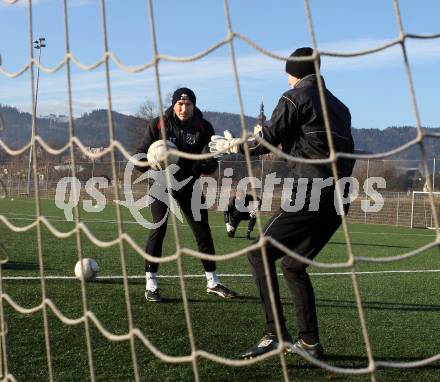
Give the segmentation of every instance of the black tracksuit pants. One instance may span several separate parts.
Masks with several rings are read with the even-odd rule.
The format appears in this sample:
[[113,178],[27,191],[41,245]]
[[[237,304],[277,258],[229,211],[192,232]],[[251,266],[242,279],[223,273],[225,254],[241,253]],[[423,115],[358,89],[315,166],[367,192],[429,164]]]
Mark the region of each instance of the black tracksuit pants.
[[[199,252],[215,255],[215,251],[208,219],[208,211],[205,209],[201,209],[201,220],[196,222],[193,216],[191,208],[191,199],[192,191],[189,193],[187,187],[180,191],[176,191],[172,194],[180,207],[196,239]],[[149,254],[156,257],[161,257],[162,253],[163,241],[166,236],[168,216],[161,226],[150,231],[148,239],[146,244],[145,251]],[[168,210],[168,205],[156,199],[151,205],[151,210],[153,223],[159,223],[164,217]],[[206,272],[211,272],[216,270],[216,262],[207,260],[201,260],[203,266]],[[160,264],[145,260],[145,272],[157,272]],[[204,197],[202,197],[202,203],[205,202]]]
[[[341,218],[335,211],[333,202],[321,203],[319,211],[311,212],[307,210],[296,212],[287,212],[281,209],[273,215],[264,230],[264,235],[272,237],[299,255],[311,260],[318,254],[341,224]],[[275,263],[277,259],[282,258],[282,270],[292,297],[296,311],[297,325],[300,337],[305,339],[309,343],[319,342],[319,334],[314,292],[309,276],[306,270],[308,265],[287,255],[269,243],[266,247],[266,251],[270,272],[270,280],[273,289],[278,315],[280,319],[282,331],[286,330],[283,309],[281,303]],[[249,254],[248,258],[258,287],[266,320],[266,331],[275,332],[274,314],[271,307],[269,293],[263,263],[261,250],[255,250]]]

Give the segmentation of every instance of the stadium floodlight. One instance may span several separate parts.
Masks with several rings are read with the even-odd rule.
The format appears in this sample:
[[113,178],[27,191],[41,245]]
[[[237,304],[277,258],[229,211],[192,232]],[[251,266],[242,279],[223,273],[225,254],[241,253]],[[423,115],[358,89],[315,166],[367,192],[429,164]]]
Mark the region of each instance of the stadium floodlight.
[[41,50],[41,48],[46,47],[46,39],[44,38],[39,38],[39,39],[34,41],[33,44],[34,44],[34,48],[37,49]]
[[[46,39],[43,37],[41,37],[33,41],[34,49],[39,50],[38,63],[39,65],[41,61],[42,48],[46,47]],[[27,181],[27,195],[30,196],[31,169],[32,165],[32,151],[33,147],[31,144],[29,154],[28,168]],[[39,83],[40,67],[38,64],[37,72],[37,76],[34,107],[35,122],[37,118],[36,113],[37,109],[38,93]],[[34,129],[32,129],[32,142],[33,140],[33,135]]]

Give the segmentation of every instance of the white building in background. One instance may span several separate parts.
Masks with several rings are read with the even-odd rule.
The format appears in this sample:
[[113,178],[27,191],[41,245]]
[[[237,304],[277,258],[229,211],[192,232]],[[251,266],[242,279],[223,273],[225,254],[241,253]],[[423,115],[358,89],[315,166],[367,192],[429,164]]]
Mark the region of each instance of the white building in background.
[[42,116],[39,118],[49,120],[49,128],[53,128],[55,127],[57,123],[67,123],[69,119],[67,115],[62,115],[51,114],[43,116]]
[[67,123],[69,119],[70,118],[66,115],[58,115],[57,118],[57,122],[62,123]]

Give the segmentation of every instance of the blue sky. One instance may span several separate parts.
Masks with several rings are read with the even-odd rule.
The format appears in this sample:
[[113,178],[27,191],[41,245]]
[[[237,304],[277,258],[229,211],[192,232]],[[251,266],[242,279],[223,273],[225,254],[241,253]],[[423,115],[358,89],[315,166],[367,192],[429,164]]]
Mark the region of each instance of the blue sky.
[[[329,89],[351,108],[353,126],[360,128],[383,128],[394,125],[415,125],[415,119],[400,47],[396,46],[383,52],[356,58],[337,58],[323,57],[321,69]],[[350,53],[379,46],[400,37],[392,0],[309,0],[319,50]],[[224,2],[220,0],[155,0],[153,4],[159,53],[175,56],[188,57],[202,52],[227,36]],[[286,57],[297,47],[311,45],[303,0],[229,0],[232,28],[256,42],[260,47]],[[229,46],[225,45],[202,59],[192,63],[160,62],[161,90],[163,95],[182,85],[194,88],[198,98],[198,105],[201,110],[239,112]],[[132,67],[147,63],[153,58],[147,0],[106,0],[106,9],[109,49],[126,65]],[[234,42],[245,114],[256,115],[263,96],[268,117],[282,93],[288,89],[283,62],[264,55],[237,38]],[[440,128],[440,74],[440,39],[428,40],[406,40],[422,125]],[[101,59],[104,51],[100,0],[68,0],[69,29],[71,51],[83,64],[90,65]],[[27,0],[8,5],[11,0],[0,0],[0,52],[5,72],[17,72],[29,62],[29,14]],[[33,37],[46,37],[47,46],[42,53],[42,65],[52,69],[65,59],[63,0],[33,0]],[[110,69],[113,109],[132,115],[146,99],[156,102],[156,83],[151,68],[137,74],[124,72],[111,62]],[[104,66],[91,71],[85,71],[72,64],[73,106],[75,117],[97,108],[107,108]],[[429,34],[439,33],[440,0],[399,0],[403,23],[406,33]],[[67,90],[66,69],[62,68],[54,74],[40,73],[38,115],[67,114]],[[0,103],[14,106],[24,111],[31,111],[30,75],[26,72],[12,80],[0,72]]]

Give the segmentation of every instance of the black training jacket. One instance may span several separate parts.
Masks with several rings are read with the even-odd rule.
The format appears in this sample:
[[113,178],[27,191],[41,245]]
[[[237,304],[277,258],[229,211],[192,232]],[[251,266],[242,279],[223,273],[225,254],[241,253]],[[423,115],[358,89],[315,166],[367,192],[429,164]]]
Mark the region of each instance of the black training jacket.
[[[293,88],[282,95],[271,117],[271,125],[263,127],[262,133],[264,139],[275,147],[281,144],[283,152],[299,158],[318,159],[327,158],[329,154],[329,147],[324,122],[323,112],[320,99],[316,75],[312,74],[301,79]],[[324,85],[324,90],[329,120],[334,144],[337,152],[353,153],[355,148],[351,132],[351,116],[348,108],[329,91]],[[300,178],[327,178],[333,176],[330,165],[308,164],[289,162],[290,175],[296,181]],[[338,178],[350,176],[354,165],[354,160],[343,158],[338,161]],[[250,148],[251,155],[260,155],[270,152],[264,146],[256,142]]]
[[[205,153],[209,153],[209,144],[211,137],[214,133],[213,127],[207,120],[203,119],[203,115],[198,108],[194,108],[194,115],[192,119],[183,123],[174,115],[173,107],[169,107],[164,114],[164,123],[166,131],[166,138],[175,144],[180,151],[196,154]],[[216,170],[218,163],[216,159],[212,158],[205,160],[192,160],[180,158],[177,164],[181,168],[174,177],[179,181],[185,179],[190,175],[197,179],[202,174],[210,174]],[[163,128],[160,122],[160,118],[158,117],[151,120],[147,123],[146,130],[141,144],[137,150],[137,153],[147,153],[149,148],[152,143],[162,138],[161,131]],[[136,167],[139,171],[144,172],[148,170],[148,167]]]

